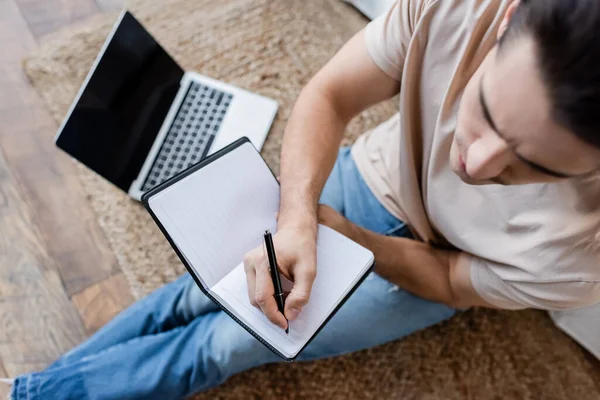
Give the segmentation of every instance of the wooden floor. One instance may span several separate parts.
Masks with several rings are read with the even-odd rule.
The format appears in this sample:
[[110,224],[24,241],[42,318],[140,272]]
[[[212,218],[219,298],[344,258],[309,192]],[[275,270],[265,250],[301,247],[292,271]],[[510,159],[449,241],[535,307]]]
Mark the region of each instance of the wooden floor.
[[52,140],[57,127],[22,73],[21,59],[35,49],[43,36],[61,27],[94,14],[120,8],[124,0],[0,0],[0,376],[14,377],[19,374],[42,368],[96,330],[133,300],[126,282],[86,199],[69,160],[55,148]]

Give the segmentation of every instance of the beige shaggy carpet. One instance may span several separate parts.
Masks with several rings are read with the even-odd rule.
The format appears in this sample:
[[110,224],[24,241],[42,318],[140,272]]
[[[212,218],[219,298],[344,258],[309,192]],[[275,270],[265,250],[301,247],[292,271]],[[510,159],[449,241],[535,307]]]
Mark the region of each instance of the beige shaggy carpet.
[[[544,312],[507,312],[472,310],[445,323],[391,344],[330,360],[286,365],[270,365],[240,374],[218,389],[199,395],[198,399],[571,399],[600,399],[600,373],[577,345],[555,328]],[[368,22],[351,7],[337,0],[148,0],[131,3],[129,7],[184,68],[197,71],[276,99],[282,106],[262,153],[274,170],[278,171],[278,155],[283,130],[295,98],[310,78],[350,36]],[[185,271],[143,208],[116,189],[81,166],[77,165],[83,186],[100,223],[136,296],[140,297]],[[58,123],[62,119],[118,14],[108,14],[95,17],[51,36],[23,62],[26,73]],[[395,103],[389,102],[362,114],[353,121],[347,132],[346,144],[392,114]]]

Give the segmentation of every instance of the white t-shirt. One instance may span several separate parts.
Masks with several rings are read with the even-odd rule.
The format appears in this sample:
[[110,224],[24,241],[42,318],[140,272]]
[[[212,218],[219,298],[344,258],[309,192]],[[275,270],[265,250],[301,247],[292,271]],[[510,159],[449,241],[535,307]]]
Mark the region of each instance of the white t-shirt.
[[455,127],[457,110],[464,87],[495,43],[499,24],[510,1],[492,0],[399,0],[387,13],[370,22],[366,29],[367,47],[374,61],[385,73],[401,82],[399,114],[358,139],[353,148],[353,156],[363,177],[381,203],[393,214],[407,223],[418,239],[442,246],[449,246],[463,251],[458,268],[468,268],[473,286],[483,299],[501,308],[512,309],[527,308],[566,309],[600,302],[600,222],[600,174],[586,179],[570,179],[558,183],[517,186],[473,186],[463,183],[450,168],[449,155]]

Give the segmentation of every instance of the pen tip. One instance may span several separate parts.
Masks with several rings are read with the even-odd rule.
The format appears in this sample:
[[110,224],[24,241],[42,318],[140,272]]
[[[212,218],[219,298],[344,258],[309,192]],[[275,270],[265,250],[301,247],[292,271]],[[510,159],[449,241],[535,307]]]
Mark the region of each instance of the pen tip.
[[289,335],[289,326],[288,326],[285,331],[287,335],[288,333]]

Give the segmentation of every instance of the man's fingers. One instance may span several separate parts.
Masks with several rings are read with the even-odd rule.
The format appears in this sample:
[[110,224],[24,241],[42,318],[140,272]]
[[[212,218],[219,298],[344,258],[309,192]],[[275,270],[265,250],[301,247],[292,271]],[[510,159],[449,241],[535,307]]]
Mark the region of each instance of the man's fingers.
[[285,315],[288,320],[294,320],[302,309],[308,302],[313,284],[316,276],[316,268],[313,267],[297,266],[294,272],[294,284],[292,289],[285,302]]
[[255,292],[254,297],[257,304],[268,319],[273,323],[281,327],[282,329],[286,329],[288,324],[284,316],[279,311],[274,296],[274,289],[269,270],[268,269],[266,262],[255,266],[256,275],[255,286]]
[[255,257],[253,257],[252,253],[248,253],[244,259],[244,269],[247,281],[248,294],[250,303],[255,307],[259,307],[258,306],[255,299],[255,283],[256,279],[255,268],[256,260],[255,262]]
[[255,296],[255,288],[256,276],[254,268],[247,268],[249,269],[245,269],[247,281],[248,293],[250,303],[255,307],[258,307]]

